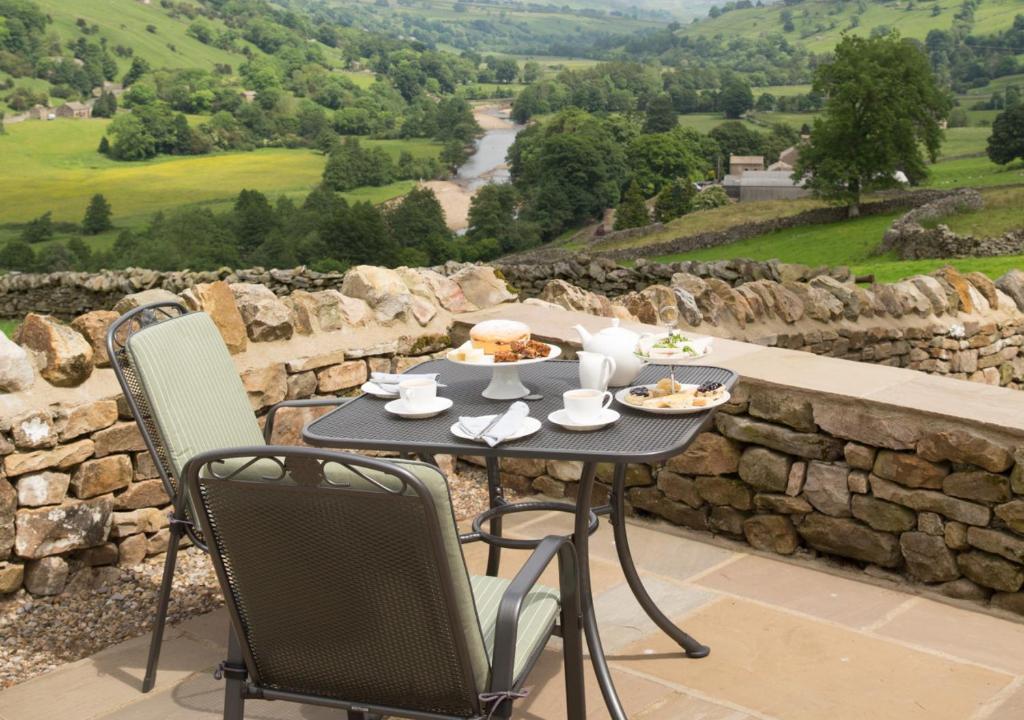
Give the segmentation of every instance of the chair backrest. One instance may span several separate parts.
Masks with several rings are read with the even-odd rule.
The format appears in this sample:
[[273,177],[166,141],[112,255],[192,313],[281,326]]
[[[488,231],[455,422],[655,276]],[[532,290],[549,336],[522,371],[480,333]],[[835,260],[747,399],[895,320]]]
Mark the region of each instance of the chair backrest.
[[269,446],[203,454],[187,465],[186,480],[221,583],[252,681],[262,687],[374,706],[465,717],[480,715],[479,693],[486,691],[490,670],[444,477],[436,468],[418,463],[395,463],[359,456],[308,449]]
[[159,439],[159,451],[173,478],[180,478],[185,463],[193,456],[207,450],[263,444],[263,437],[236,368],[213,321],[206,313],[194,312],[171,317],[137,329],[124,339],[121,362],[134,381],[128,383],[132,397],[139,398],[140,424]]

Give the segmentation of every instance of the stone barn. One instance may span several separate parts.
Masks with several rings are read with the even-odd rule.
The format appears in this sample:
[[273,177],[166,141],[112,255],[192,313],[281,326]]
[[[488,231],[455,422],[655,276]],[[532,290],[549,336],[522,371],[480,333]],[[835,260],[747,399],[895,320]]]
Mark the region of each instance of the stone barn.
[[793,181],[790,170],[771,170],[769,171],[751,171],[743,174],[739,179],[739,198],[741,202],[792,199],[808,196],[809,192],[804,186],[803,180],[798,183]]

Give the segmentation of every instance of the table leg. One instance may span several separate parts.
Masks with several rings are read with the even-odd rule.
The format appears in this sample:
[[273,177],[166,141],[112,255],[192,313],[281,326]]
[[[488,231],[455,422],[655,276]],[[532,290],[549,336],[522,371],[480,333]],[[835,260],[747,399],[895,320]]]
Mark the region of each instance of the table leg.
[[589,511],[596,469],[596,462],[585,462],[580,480],[577,497],[573,539],[578,557],[581,607],[583,616],[584,631],[595,674],[609,713],[613,720],[626,720],[626,715],[616,691],[602,646],[598,629],[590,580],[589,557]]
[[[504,499],[501,484],[499,459],[488,455],[486,462],[489,502],[489,509],[504,503]],[[489,545],[486,575],[496,577],[499,571],[501,548],[495,545]],[[491,519],[489,525],[489,532],[496,536],[501,536],[502,528],[502,519],[500,515]]]
[[624,510],[624,499],[626,466],[618,463],[615,468],[611,502],[611,522],[613,526],[616,549],[622,570],[629,586],[637,600],[646,613],[657,626],[684,649],[688,658],[704,658],[710,653],[710,649],[679,628],[661,612],[644,587],[633,560],[628,541]]

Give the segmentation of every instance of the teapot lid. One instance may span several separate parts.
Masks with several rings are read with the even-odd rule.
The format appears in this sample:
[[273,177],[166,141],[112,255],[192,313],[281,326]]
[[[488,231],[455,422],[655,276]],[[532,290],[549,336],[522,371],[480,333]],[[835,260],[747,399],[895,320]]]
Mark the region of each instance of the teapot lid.
[[635,338],[640,336],[633,331],[620,326],[620,320],[614,317],[611,321],[611,325],[602,329],[598,333],[599,335],[604,336],[626,338]]

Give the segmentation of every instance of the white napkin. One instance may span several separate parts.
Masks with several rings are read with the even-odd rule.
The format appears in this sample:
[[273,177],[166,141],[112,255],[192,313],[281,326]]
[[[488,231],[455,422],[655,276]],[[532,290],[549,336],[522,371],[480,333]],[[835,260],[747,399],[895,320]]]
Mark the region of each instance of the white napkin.
[[401,381],[411,379],[424,379],[437,380],[438,373],[422,374],[417,374],[413,373],[407,374],[399,374],[376,372],[371,372],[371,381],[383,391],[390,394],[398,393],[399,389],[398,385]]
[[[489,429],[482,439],[491,447],[495,446],[520,430],[524,421],[529,415],[529,407],[525,402],[517,401],[511,405],[499,422]],[[459,417],[459,423],[463,429],[474,436],[483,430],[494,419],[494,415],[475,417]]]

